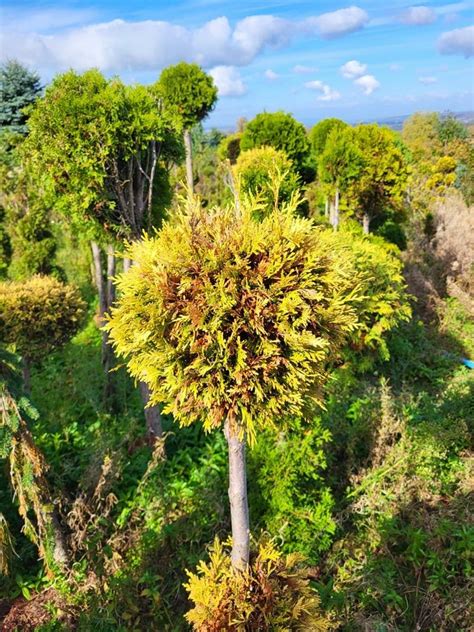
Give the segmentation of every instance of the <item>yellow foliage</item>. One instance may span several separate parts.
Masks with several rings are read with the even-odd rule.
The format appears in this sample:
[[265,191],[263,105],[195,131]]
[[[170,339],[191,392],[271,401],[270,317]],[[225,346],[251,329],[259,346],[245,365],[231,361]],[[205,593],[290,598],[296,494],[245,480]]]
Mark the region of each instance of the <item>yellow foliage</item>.
[[[380,238],[371,236],[364,236],[343,230],[327,236],[336,250],[341,249],[341,256],[349,257],[353,268],[358,275],[362,286],[362,291],[357,301],[358,327],[351,336],[352,344],[358,349],[366,348],[378,351],[383,359],[388,359],[388,350],[384,336],[399,323],[410,319],[411,313],[403,273],[403,266],[397,247],[387,243]],[[350,252],[346,252],[349,244]]]
[[258,543],[257,552],[252,555],[249,569],[243,572],[236,572],[232,567],[229,555],[217,537],[210,551],[210,559],[208,563],[200,561],[196,574],[187,571],[189,580],[185,587],[194,606],[186,615],[188,622],[193,625],[193,629],[200,632],[219,632],[223,631],[236,632],[259,631],[288,632],[292,631],[311,632],[325,632],[328,628],[328,623],[321,613],[319,605],[319,597],[310,586],[305,569],[301,567],[302,558],[297,554],[282,556],[271,541]]
[[10,565],[10,559],[13,548],[12,538],[9,530],[7,521],[0,512],[0,574],[7,575],[9,571]]
[[62,283],[53,277],[35,276],[25,281],[0,283],[0,340],[14,345],[19,353],[31,359],[39,359],[53,349],[65,343],[78,329],[85,311],[85,304],[76,288]]
[[240,208],[202,209],[197,200],[190,200],[187,206],[155,236],[130,245],[126,254],[136,262],[130,271],[117,279],[120,298],[110,317],[106,328],[118,353],[126,357],[129,371],[137,379],[147,383],[151,392],[151,404],[165,402],[167,411],[183,426],[202,420],[207,431],[228,421],[247,433],[251,443],[258,427],[280,422],[287,416],[300,416],[309,398],[321,405],[321,387],[327,379],[327,363],[337,356],[342,344],[359,326],[355,306],[361,292],[359,278],[342,246],[335,250],[334,245],[311,221],[294,215],[296,201],[271,212],[259,223],[252,218],[256,206],[244,201]]

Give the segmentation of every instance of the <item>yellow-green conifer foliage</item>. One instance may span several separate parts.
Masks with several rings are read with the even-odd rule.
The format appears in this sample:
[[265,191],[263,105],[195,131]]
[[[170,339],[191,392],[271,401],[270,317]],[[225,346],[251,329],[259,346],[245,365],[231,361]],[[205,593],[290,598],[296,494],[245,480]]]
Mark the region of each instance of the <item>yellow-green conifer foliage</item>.
[[69,340],[77,331],[81,323],[85,310],[85,304],[76,287],[63,283],[52,277],[35,276],[25,281],[0,283],[0,340],[5,343],[14,344],[17,352],[29,360],[35,361],[40,359]]
[[301,557],[294,553],[283,557],[270,542],[260,543],[248,569],[242,573],[235,573],[225,548],[217,538],[210,550],[210,563],[199,562],[197,574],[188,572],[189,581],[185,586],[195,606],[185,616],[198,632],[219,632],[223,630],[238,632],[253,631],[277,631],[324,632],[329,629],[328,621],[321,614],[317,593],[310,586],[306,571],[300,567]]
[[297,194],[301,185],[292,163],[285,153],[270,146],[264,146],[245,151],[240,154],[233,168],[235,179],[239,184],[240,194],[258,196],[264,204],[266,210],[278,206],[285,202],[289,202],[292,196]]
[[191,200],[183,211],[164,225],[157,235],[129,245],[127,255],[136,262],[129,272],[118,278],[119,300],[106,327],[119,354],[127,357],[129,371],[134,377],[147,383],[151,392],[151,403],[166,402],[166,409],[182,426],[201,420],[207,430],[220,426],[226,421],[246,434],[251,442],[257,428],[301,414],[308,398],[321,402],[321,386],[326,380],[328,362],[337,355],[340,345],[357,328],[356,302],[359,290],[357,272],[352,268],[349,257],[342,256],[310,221],[294,216],[294,206],[271,212],[260,223],[252,219],[256,209],[245,204],[238,210],[232,208],[204,210],[196,200]]
[[363,235],[353,232],[350,226],[337,233],[326,233],[327,238],[335,250],[341,249],[340,257],[350,257],[352,266],[362,283],[362,296],[357,305],[358,327],[351,337],[351,341],[356,348],[377,352],[384,361],[390,358],[385,335],[400,323],[409,320],[411,313],[403,272],[403,265],[397,247],[384,241],[382,238],[370,235]]

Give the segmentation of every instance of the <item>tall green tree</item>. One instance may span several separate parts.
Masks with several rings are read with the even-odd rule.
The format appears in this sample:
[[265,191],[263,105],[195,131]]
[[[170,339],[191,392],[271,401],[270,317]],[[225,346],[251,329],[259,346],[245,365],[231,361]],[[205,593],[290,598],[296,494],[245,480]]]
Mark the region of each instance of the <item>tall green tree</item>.
[[430,159],[435,155],[440,156],[442,145],[439,136],[440,119],[438,114],[433,112],[417,112],[408,117],[404,122],[402,132],[402,140],[412,153],[415,161]]
[[355,141],[355,134],[353,129],[347,126],[344,129],[334,125],[332,130],[327,137],[323,151],[318,160],[318,172],[320,181],[327,185],[332,199],[330,204],[329,219],[335,231],[339,225],[339,210],[341,193],[345,194],[351,184],[360,176],[365,164],[363,153],[359,149]]
[[320,121],[312,127],[308,134],[312,155],[314,160],[317,161],[322,153],[323,153],[330,133],[335,129],[341,132],[348,127],[348,124],[337,118],[327,118]]
[[[182,146],[176,133],[179,122],[163,105],[157,86],[124,85],[117,77],[107,81],[98,70],[90,70],[81,75],[71,71],[56,77],[32,110],[29,124],[30,132],[25,142],[23,154],[31,170],[44,185],[57,211],[72,224],[76,231],[90,235],[101,316],[109,309],[113,294],[103,271],[103,259],[97,241],[108,244],[108,276],[113,275],[114,265],[113,245],[116,241],[139,240],[144,232],[159,224],[164,210],[171,199],[171,189],[168,176],[168,164],[182,157]],[[157,410],[147,408],[146,415],[150,435],[162,433]],[[107,370],[111,363],[106,336],[104,335],[104,365]],[[147,399],[146,389],[143,385],[142,396]]]
[[353,137],[355,145],[363,158],[363,167],[358,177],[352,180],[347,193],[356,217],[362,222],[364,233],[369,233],[371,221],[383,214],[386,209],[390,209],[401,214],[404,207],[408,177],[408,168],[405,151],[396,134],[388,128],[381,127],[376,124],[366,124],[355,127]]
[[300,123],[290,114],[280,111],[272,113],[260,113],[246,125],[241,138],[240,147],[242,151],[264,146],[270,146],[285,153],[292,162],[300,175],[305,175],[309,153],[309,143],[304,126]]
[[11,60],[4,63],[0,68],[0,131],[8,130],[10,131],[25,134],[26,130],[27,113],[24,110],[33,103],[39,96],[41,92],[40,78],[38,74],[29,70],[17,61]]
[[161,73],[158,84],[165,106],[178,116],[182,124],[186,158],[186,164],[187,182],[189,190],[193,191],[194,182],[192,156],[192,146],[191,129],[205,118],[213,109],[217,101],[217,89],[211,76],[205,73],[199,65],[181,62],[179,64],[165,68]]

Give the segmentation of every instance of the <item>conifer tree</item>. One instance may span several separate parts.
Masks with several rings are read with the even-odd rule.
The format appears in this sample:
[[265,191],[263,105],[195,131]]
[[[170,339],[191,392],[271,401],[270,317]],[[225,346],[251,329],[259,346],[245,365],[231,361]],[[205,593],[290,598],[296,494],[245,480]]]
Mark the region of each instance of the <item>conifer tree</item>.
[[178,116],[182,123],[185,150],[186,154],[186,169],[188,189],[192,192],[194,183],[192,157],[192,142],[191,131],[192,127],[201,122],[213,109],[217,100],[217,90],[211,76],[205,73],[199,65],[181,62],[176,65],[163,69],[159,79],[159,87],[165,106]]
[[26,124],[27,116],[25,108],[35,102],[41,91],[40,79],[38,73],[29,71],[25,66],[14,60],[9,60],[0,67],[0,132],[7,130],[22,134],[26,133]]

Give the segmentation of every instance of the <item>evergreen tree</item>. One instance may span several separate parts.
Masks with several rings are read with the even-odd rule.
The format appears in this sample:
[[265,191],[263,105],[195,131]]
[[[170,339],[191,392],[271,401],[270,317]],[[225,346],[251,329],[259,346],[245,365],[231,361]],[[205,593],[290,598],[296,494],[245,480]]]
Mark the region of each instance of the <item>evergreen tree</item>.
[[186,170],[188,187],[192,192],[194,183],[192,159],[192,143],[191,130],[196,124],[201,122],[213,109],[217,100],[217,90],[211,76],[205,73],[199,65],[182,62],[176,65],[168,67],[163,70],[159,79],[159,88],[165,104],[175,114],[180,118],[183,129],[183,133],[186,156]]
[[240,146],[241,151],[264,146],[270,146],[285,153],[292,162],[300,175],[304,176],[306,172],[307,162],[309,155],[309,144],[304,126],[295,119],[291,114],[280,111],[272,113],[263,112],[259,114],[247,124],[242,135]]
[[40,77],[36,72],[29,71],[25,66],[14,60],[9,60],[0,67],[0,131],[7,130],[20,133],[26,133],[26,127],[27,115],[24,109],[35,102],[41,92]]

